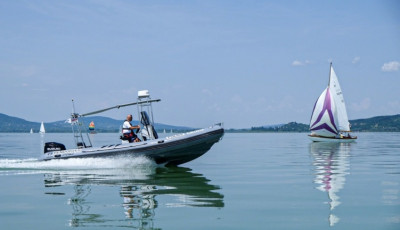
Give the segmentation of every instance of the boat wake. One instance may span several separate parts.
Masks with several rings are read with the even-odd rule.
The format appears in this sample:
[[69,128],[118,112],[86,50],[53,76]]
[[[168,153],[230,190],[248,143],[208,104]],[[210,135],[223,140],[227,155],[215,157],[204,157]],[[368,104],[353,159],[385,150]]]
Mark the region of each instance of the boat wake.
[[95,171],[101,171],[104,173],[117,170],[124,170],[122,171],[135,170],[154,171],[159,166],[152,160],[142,156],[140,157],[130,157],[86,158],[76,158],[45,161],[37,161],[39,160],[34,158],[26,159],[0,159],[0,175],[5,175],[27,173],[27,174],[48,172],[67,171],[75,172],[78,171],[86,171],[91,174]]

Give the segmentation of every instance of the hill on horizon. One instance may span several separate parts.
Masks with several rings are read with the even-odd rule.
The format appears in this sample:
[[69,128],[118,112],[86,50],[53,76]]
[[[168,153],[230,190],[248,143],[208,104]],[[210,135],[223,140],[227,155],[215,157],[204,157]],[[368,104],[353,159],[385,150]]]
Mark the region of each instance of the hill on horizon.
[[352,131],[365,132],[365,131],[372,132],[400,132],[400,114],[396,114],[398,115],[379,116],[363,119],[350,120],[351,128]]
[[[350,120],[351,127],[351,131],[356,132],[400,132],[400,114],[396,114],[398,115],[378,116],[364,119],[360,119]],[[226,131],[230,132],[309,132],[309,124],[305,124],[294,122],[288,122],[290,123],[279,125],[266,125],[258,127],[252,127],[249,129],[230,129]]]

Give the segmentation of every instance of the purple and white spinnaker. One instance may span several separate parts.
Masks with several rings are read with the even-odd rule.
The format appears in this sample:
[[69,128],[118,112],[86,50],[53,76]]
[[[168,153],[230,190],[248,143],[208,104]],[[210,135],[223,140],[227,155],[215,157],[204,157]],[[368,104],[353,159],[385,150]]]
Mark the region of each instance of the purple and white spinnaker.
[[347,135],[343,135],[344,132],[350,132],[350,124],[349,122],[343,95],[338,79],[335,73],[331,63],[330,70],[330,74],[329,83],[326,89],[322,93],[319,97],[314,106],[311,118],[310,125],[311,134],[308,136],[314,141],[330,141],[334,140],[351,141],[355,140],[358,137],[353,137],[348,134]]

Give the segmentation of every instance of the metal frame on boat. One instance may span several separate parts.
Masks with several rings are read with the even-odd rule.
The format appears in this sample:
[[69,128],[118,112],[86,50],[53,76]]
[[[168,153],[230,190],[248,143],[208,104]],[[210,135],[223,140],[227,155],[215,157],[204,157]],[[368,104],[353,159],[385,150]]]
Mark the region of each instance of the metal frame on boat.
[[[120,105],[84,114],[76,114],[74,108],[71,118],[67,121],[71,123],[75,142],[77,148],[67,150],[63,144],[52,142],[46,143],[44,153],[40,159],[43,160],[78,158],[107,157],[122,156],[145,156],[153,160],[158,164],[173,165],[177,165],[185,163],[195,159],[207,152],[212,146],[222,138],[224,131],[222,123],[215,124],[210,127],[179,134],[162,138],[158,138],[157,133],[154,128],[154,121],[153,116],[152,103],[161,101],[158,99],[151,99],[147,90],[138,92],[138,102]],[[130,143],[123,139],[121,144],[106,145],[99,147],[93,147],[89,135],[82,135],[82,123],[79,118],[107,111],[113,109],[132,105],[137,105],[140,121],[143,127],[137,134],[142,141]]]

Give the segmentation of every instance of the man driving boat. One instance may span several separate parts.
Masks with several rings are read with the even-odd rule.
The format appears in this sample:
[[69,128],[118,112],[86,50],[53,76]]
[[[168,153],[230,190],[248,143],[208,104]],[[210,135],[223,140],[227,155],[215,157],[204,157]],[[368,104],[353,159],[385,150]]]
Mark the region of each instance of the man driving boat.
[[134,131],[135,130],[139,131],[140,127],[139,125],[135,126],[134,126],[130,123],[132,120],[132,116],[130,113],[128,116],[127,114],[127,118],[124,122],[122,128],[122,133],[124,137],[125,138],[130,142],[128,143],[136,142],[140,142],[140,140],[137,136]]

